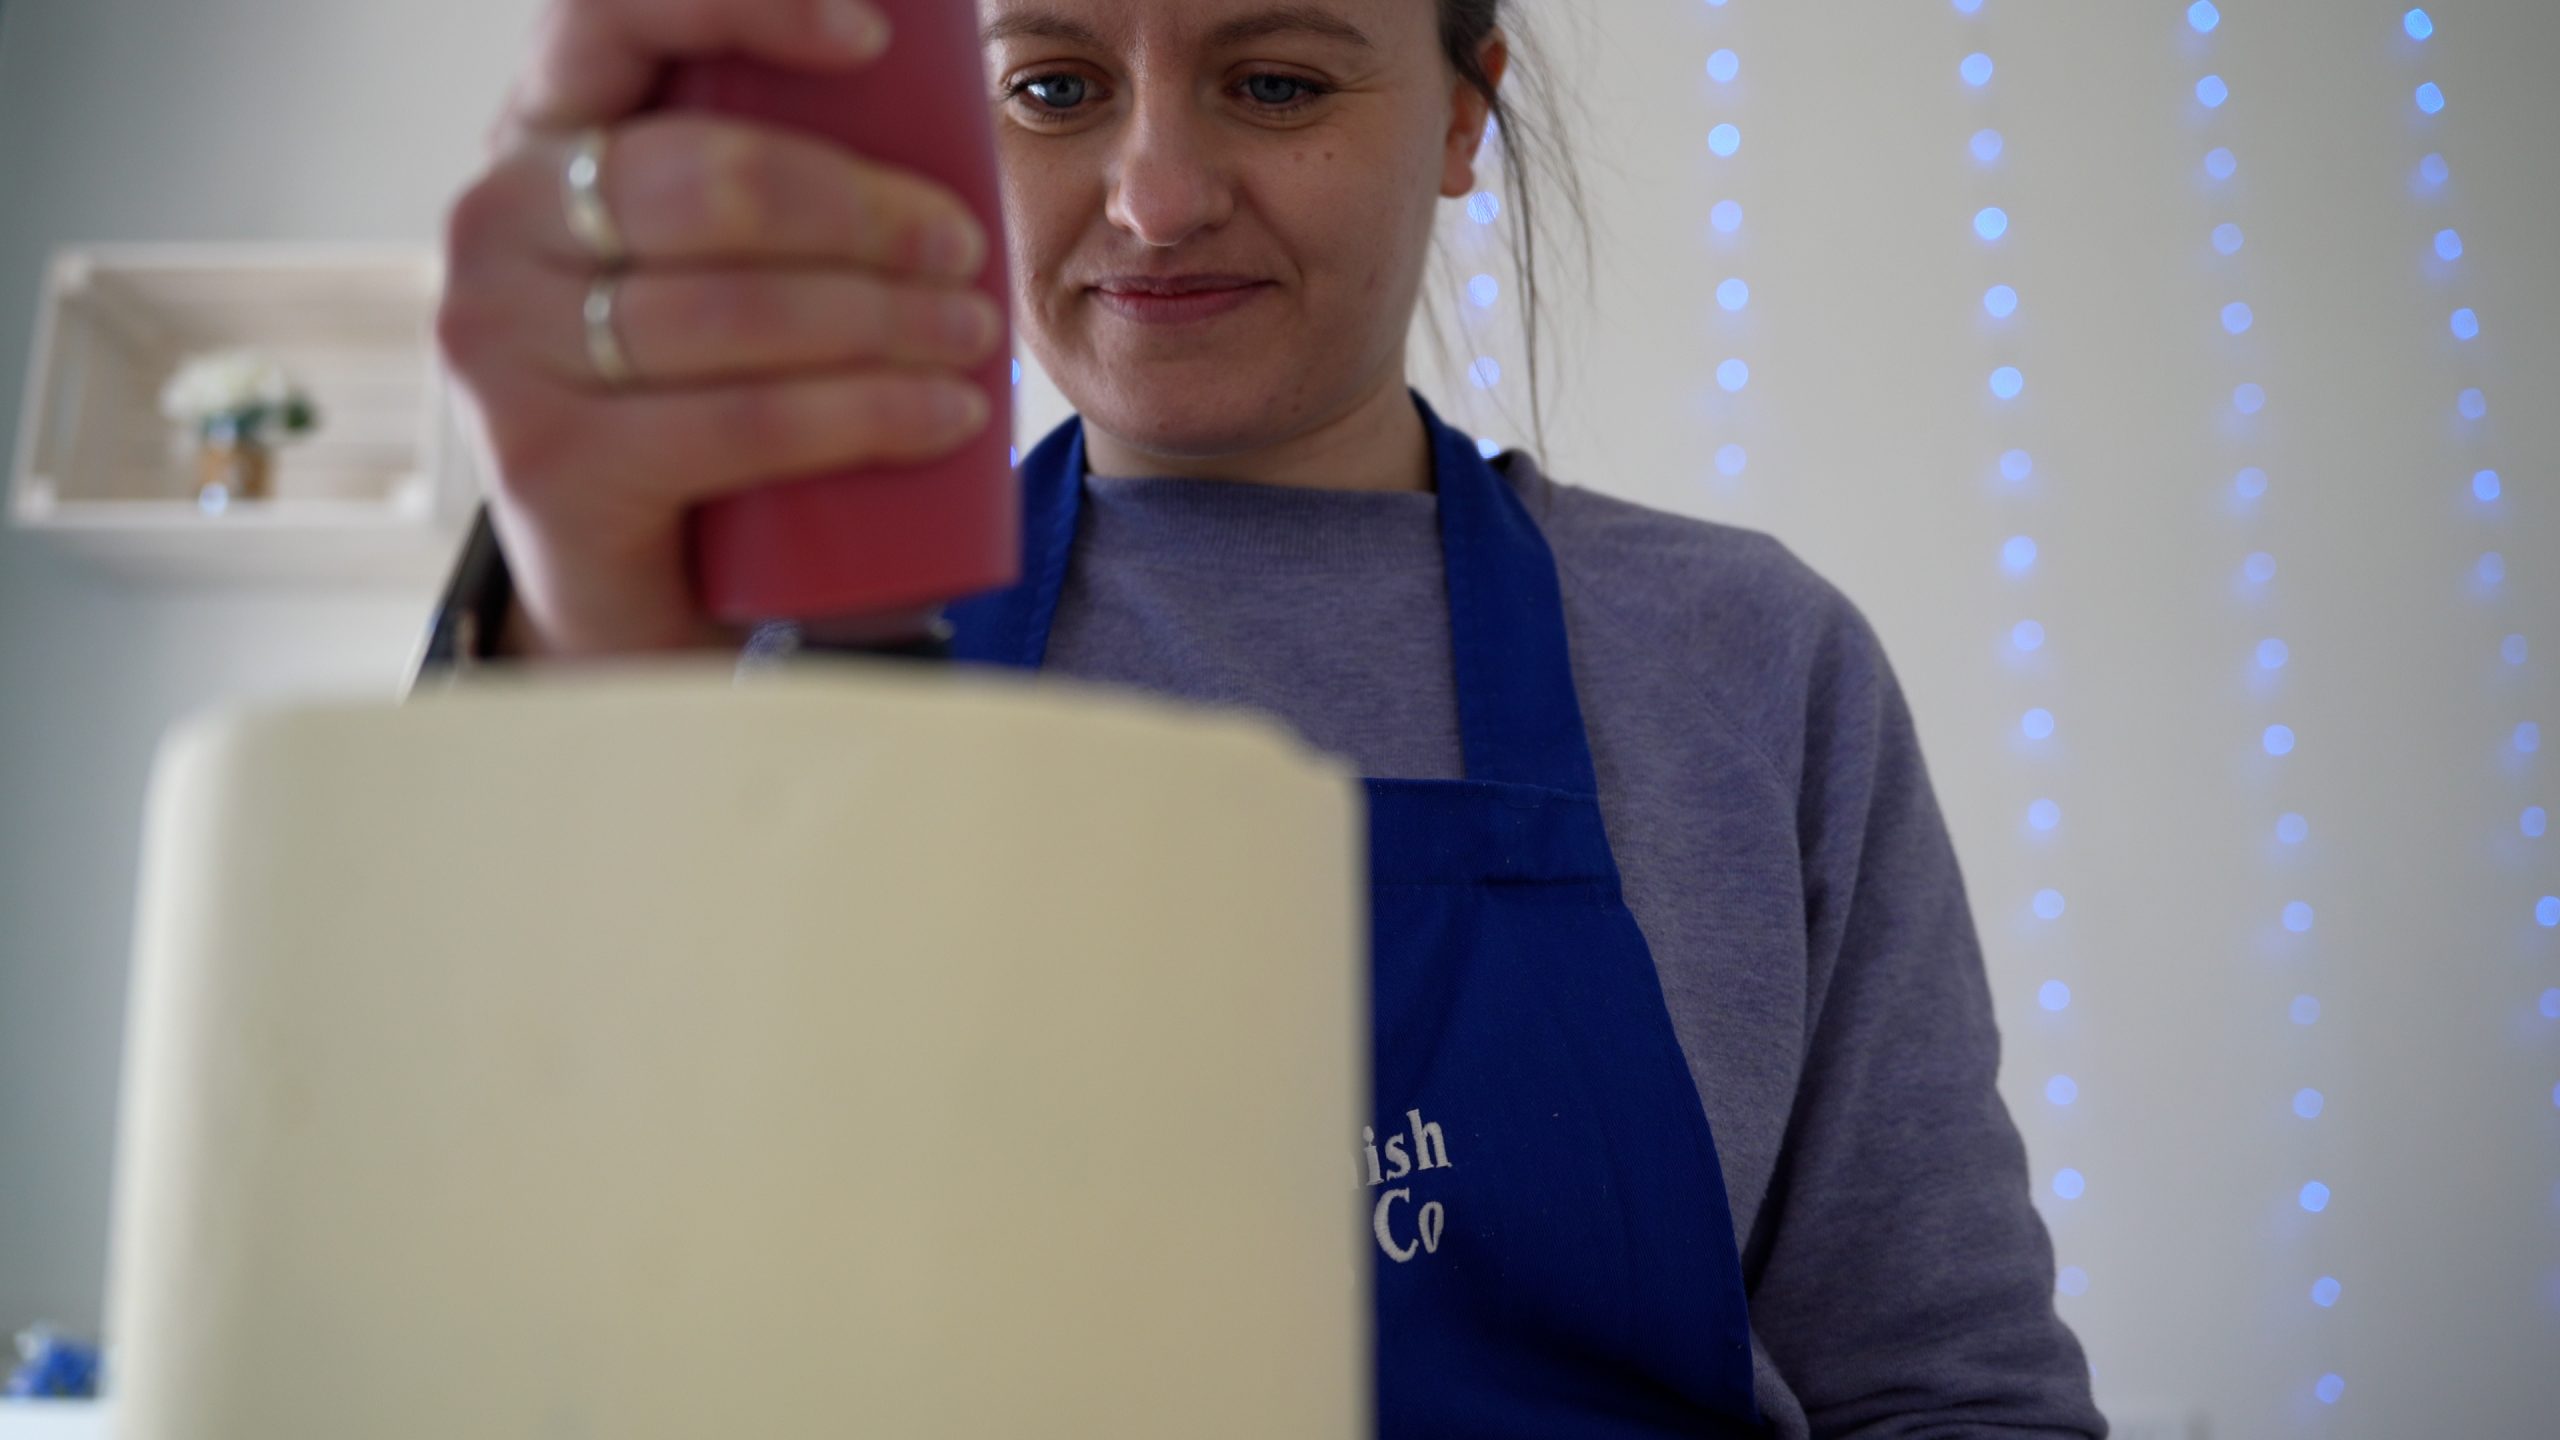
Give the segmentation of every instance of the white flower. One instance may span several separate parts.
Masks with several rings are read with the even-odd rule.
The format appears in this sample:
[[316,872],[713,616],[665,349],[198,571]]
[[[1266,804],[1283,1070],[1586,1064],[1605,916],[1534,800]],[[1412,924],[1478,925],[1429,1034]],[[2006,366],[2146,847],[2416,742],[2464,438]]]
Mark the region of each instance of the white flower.
[[166,418],[196,425],[211,417],[261,404],[279,406],[300,393],[286,372],[272,359],[251,349],[232,349],[190,357],[163,388],[160,404]]

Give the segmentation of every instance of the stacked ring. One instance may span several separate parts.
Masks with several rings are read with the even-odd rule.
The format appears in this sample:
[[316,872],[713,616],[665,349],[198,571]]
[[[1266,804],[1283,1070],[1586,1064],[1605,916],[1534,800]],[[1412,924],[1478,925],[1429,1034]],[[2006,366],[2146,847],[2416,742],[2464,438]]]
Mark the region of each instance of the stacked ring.
[[631,258],[602,193],[602,178],[610,132],[603,126],[594,126],[582,131],[573,142],[564,174],[564,195],[568,226],[601,267],[591,282],[582,307],[586,346],[592,366],[607,385],[620,389],[636,378],[614,323],[619,281]]

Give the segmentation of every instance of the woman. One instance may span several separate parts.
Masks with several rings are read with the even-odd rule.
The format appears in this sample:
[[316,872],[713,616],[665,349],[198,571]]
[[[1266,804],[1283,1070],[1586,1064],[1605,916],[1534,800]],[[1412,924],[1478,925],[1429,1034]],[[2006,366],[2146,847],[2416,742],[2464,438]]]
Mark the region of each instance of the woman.
[[[1405,385],[1405,348],[1438,204],[1470,193],[1488,118],[1514,143],[1500,0],[983,0],[1021,333],[1081,412],[1024,459],[1030,579],[954,608],[957,654],[1268,710],[1371,774],[1377,1117],[1361,1148],[1376,1207],[1381,1428],[1386,1435],[2103,1435],[2080,1348],[2052,1310],[2052,1250],[2029,1201],[2022,1146],[1993,1086],[1998,1046],[1964,889],[1893,672],[1855,607],[1768,536],[1651,511],[1552,480],[1519,451],[1490,462]],[[550,658],[742,644],[694,610],[680,559],[684,507],[777,474],[941,454],[987,421],[958,371],[995,343],[996,319],[960,287],[989,253],[949,194],[799,139],[693,115],[629,115],[666,58],[735,47],[792,64],[853,68],[881,51],[858,0],[562,0],[502,128],[497,161],[455,206],[441,342],[484,416],[497,491],[435,648]],[[597,194],[636,261],[613,325],[639,386],[599,385],[578,320],[592,261],[560,200],[563,169],[593,126],[612,127]]]

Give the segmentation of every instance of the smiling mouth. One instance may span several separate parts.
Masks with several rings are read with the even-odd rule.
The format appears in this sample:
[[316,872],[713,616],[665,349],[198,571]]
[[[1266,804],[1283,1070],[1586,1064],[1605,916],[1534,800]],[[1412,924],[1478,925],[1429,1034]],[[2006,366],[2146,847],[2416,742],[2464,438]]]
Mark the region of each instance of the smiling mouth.
[[1228,276],[1175,277],[1162,280],[1112,278],[1092,288],[1092,294],[1105,310],[1135,323],[1158,326],[1176,326],[1198,323],[1240,310],[1275,288],[1271,282]]

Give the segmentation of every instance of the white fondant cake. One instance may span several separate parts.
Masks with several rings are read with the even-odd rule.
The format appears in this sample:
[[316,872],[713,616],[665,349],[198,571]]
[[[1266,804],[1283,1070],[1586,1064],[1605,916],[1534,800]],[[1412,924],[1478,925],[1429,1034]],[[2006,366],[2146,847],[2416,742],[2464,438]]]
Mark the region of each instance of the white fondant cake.
[[1340,1437],[1366,1432],[1368,1396],[1365,1219],[1349,1161],[1365,1079],[1365,890],[1357,781],[1263,721],[1014,675],[825,661],[753,677],[677,664],[486,680],[404,705],[337,702],[230,711],[183,725],[162,748],[147,821],[115,1218],[108,1371],[122,1440],[628,1440],[823,1436]]

